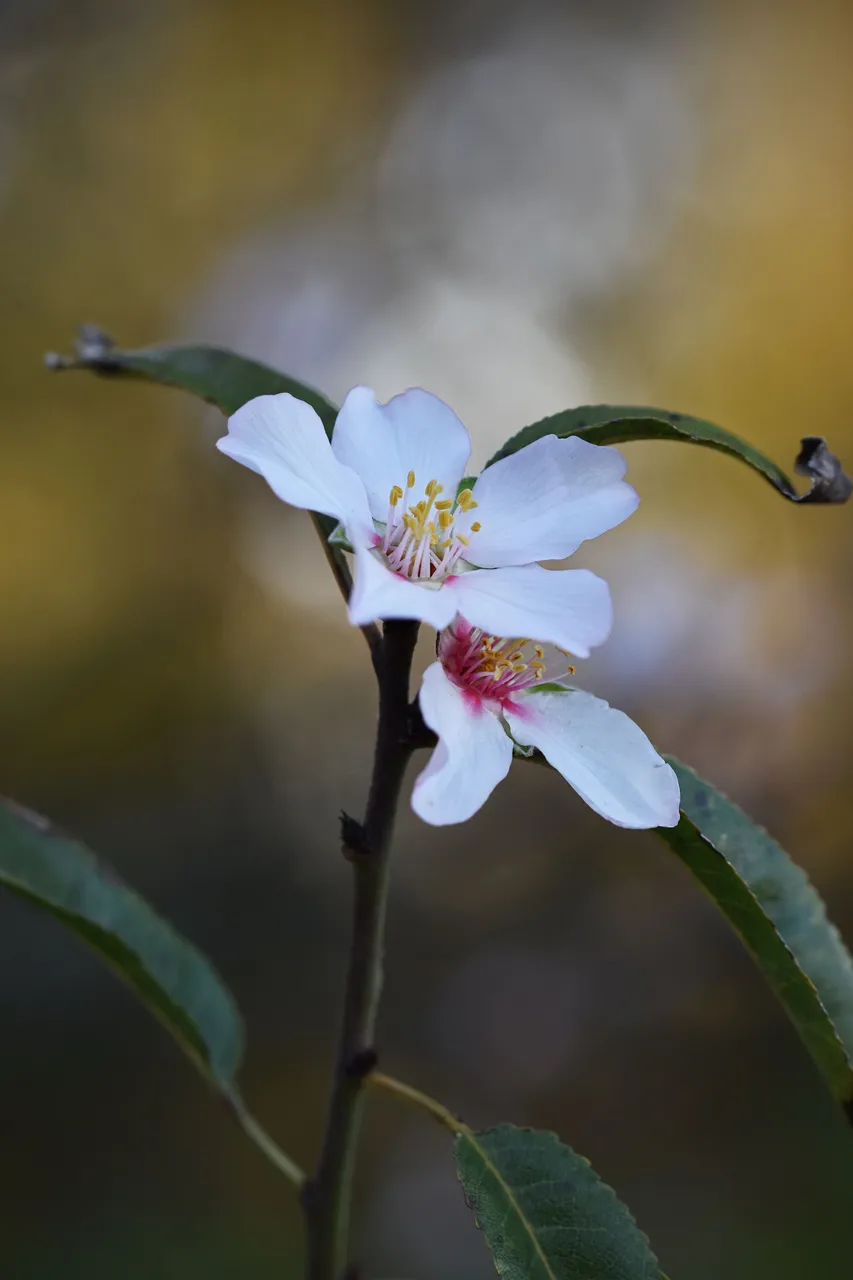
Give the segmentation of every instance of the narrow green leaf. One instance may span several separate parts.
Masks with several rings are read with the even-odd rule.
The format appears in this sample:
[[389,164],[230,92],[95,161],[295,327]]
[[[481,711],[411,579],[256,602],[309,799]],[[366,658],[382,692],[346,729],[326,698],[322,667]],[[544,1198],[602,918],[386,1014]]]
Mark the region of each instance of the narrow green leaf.
[[844,503],[850,496],[853,485],[820,437],[805,437],[795,465],[796,471],[810,478],[812,483],[808,491],[800,496],[785,472],[756,448],[719,426],[695,417],[656,408],[632,406],[593,405],[560,412],[524,428],[508,440],[486,465],[490,466],[542,437],[554,434],[562,438],[577,435],[594,444],[612,445],[644,440],[660,440],[690,443],[721,451],[745,463],[761,475],[786,499],[799,503]]
[[150,1007],[195,1063],[230,1095],[242,1054],[242,1026],[234,1001],[207,960],[78,842],[65,836],[43,818],[9,801],[0,800],[0,884],[61,921],[113,968]]
[[551,1133],[501,1125],[479,1133],[463,1128],[455,1138],[454,1153],[465,1199],[492,1252],[498,1274],[506,1280],[660,1280],[662,1274],[646,1238],[627,1209],[582,1158]]
[[317,412],[330,437],[338,408],[317,390],[268,366],[220,347],[203,345],[157,345],[126,351],[116,348],[110,338],[95,326],[82,326],[74,357],[46,356],[46,362],[51,369],[86,369],[100,374],[133,377],[180,389],[217,406],[227,417],[256,396],[286,392],[309,404]]
[[[287,392],[314,407],[330,439],[338,411],[337,407],[317,390],[270,367],[220,347],[201,345],[158,345],[127,351],[116,348],[111,339],[96,326],[86,325],[81,328],[73,358],[49,353],[44,361],[52,370],[84,369],[101,375],[130,377],[180,389],[214,405],[228,417],[250,400],[261,395]],[[327,543],[337,526],[337,521],[321,513],[312,513],[316,527]]]
[[833,1093],[853,1119],[853,959],[826,914],[824,905],[805,875],[774,840],[722,794],[674,759],[669,760],[680,782],[682,817],[677,827],[656,831],[690,870],[736,930],[783,1005]]

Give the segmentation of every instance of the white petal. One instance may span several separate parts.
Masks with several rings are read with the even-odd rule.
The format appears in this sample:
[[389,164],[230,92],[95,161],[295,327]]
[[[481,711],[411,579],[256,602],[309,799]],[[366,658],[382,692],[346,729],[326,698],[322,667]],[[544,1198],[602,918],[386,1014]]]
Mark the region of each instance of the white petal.
[[380,619],[413,619],[423,621],[439,630],[447,626],[456,612],[456,602],[446,586],[436,588],[420,585],[392,572],[381,557],[365,547],[356,547],[356,565],[353,588],[349,604],[349,617],[352,624],[361,626]]
[[427,482],[434,479],[443,484],[445,496],[454,497],[470,453],[470,441],[467,430],[450,407],[432,394],[417,388],[407,390],[383,405],[376,401],[373,391],[366,387],[355,387],[346,397],[335,424],[331,446],[339,461],[357,472],[366,488],[375,520],[386,521],[391,488],[396,485],[405,489],[408,471],[415,471],[416,483],[412,501],[420,500]]
[[364,486],[357,474],[335,457],[319,417],[311,407],[288,393],[256,397],[240,408],[228,421],[228,434],[216,443],[222,452],[263,476],[279,498],[295,507],[317,511],[336,518],[344,523],[351,538],[359,540],[373,527]]
[[560,646],[578,657],[588,657],[590,648],[602,643],[607,637],[612,625],[612,607],[607,583],[587,570],[548,571],[537,564],[520,567],[474,570],[449,579],[444,589],[456,598],[458,613],[489,634],[505,637],[528,637]]
[[468,696],[448,679],[440,663],[435,663],[425,671],[419,697],[421,710],[426,723],[438,735],[439,741],[427,765],[415,781],[412,803],[415,812],[425,821],[436,826],[466,821],[481,807],[496,786],[508,773],[512,760],[512,744],[499,719],[478,700]]
[[478,521],[483,529],[471,536],[470,561],[482,567],[526,564],[545,559],[559,559],[571,555],[583,541],[595,537],[625,520],[636,508],[640,500],[634,489],[622,480],[627,464],[617,449],[593,445],[577,437],[559,439],[553,435],[542,438],[485,470],[477,480],[474,494],[478,507],[457,522],[457,530],[467,534],[471,522]]
[[581,690],[563,694],[529,694],[518,701],[516,711],[504,710],[514,739],[523,745],[536,746],[586,802],[603,817],[621,827],[642,828],[676,825],[679,819],[679,785],[673,770],[658,754],[641,729],[623,712],[610,708],[606,702]]

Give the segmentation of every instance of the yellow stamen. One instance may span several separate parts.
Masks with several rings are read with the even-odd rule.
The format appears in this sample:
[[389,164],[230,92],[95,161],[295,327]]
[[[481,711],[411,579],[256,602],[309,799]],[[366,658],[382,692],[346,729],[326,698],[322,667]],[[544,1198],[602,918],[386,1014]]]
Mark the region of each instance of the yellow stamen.
[[436,509],[441,511],[450,509],[453,507],[454,503],[452,499],[442,499],[435,502]]
[[457,496],[457,504],[460,509],[466,513],[470,510],[474,509],[478,504],[474,501],[471,489],[463,489]]
[[[480,521],[476,521],[472,523],[470,531],[473,533],[479,532],[482,527]],[[476,506],[476,502],[474,505]]]
[[395,485],[391,488],[389,500],[391,506],[395,507],[399,501],[403,496],[403,491],[399,486]]
[[415,474],[413,470],[409,470],[407,478],[407,487],[410,489],[414,488],[416,481]]
[[439,524],[442,529],[446,530],[452,526],[454,517],[450,511],[442,510],[439,515]]
[[456,535],[457,541],[461,543],[466,547],[470,545],[469,539],[463,535],[459,534]]

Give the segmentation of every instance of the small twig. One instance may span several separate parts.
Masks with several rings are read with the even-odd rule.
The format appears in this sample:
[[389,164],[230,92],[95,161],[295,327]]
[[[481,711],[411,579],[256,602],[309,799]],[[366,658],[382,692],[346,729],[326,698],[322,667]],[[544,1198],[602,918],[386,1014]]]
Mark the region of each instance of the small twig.
[[437,736],[425,723],[418,700],[416,698],[408,707],[407,728],[407,743],[412,750],[434,747],[438,741]]
[[379,687],[379,718],[372,776],[364,821],[360,824],[347,816],[342,823],[342,837],[354,877],[353,926],[342,1022],[322,1150],[316,1172],[304,1188],[302,1197],[308,1236],[307,1280],[339,1280],[348,1262],[348,1227],[357,1142],[366,1083],[376,1065],[375,1033],[383,974],[384,933],[389,883],[389,855],[394,818],[405,771],[412,750],[408,740],[408,685],[419,624],[400,620],[386,622],[377,664]]

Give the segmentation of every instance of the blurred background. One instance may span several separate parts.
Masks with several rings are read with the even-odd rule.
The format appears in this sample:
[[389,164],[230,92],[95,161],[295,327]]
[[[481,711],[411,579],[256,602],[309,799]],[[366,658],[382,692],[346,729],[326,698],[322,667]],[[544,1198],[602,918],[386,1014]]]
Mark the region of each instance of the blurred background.
[[[790,467],[802,434],[819,433],[853,463],[853,177],[851,143],[853,10],[838,0],[598,0],[441,0],[428,6],[407,0],[0,0],[0,401],[0,788],[82,836],[213,958],[247,1015],[245,1091],[254,1110],[299,1161],[310,1163],[318,1143],[347,939],[348,877],[337,848],[336,812],[363,804],[375,707],[362,637],[349,630],[309,522],[214,449],[222,419],[178,393],[43,370],[42,351],[69,348],[79,321],[96,321],[126,347],[164,340],[221,341],[315,383],[336,399],[361,380],[386,397],[415,383],[444,396],[470,426],[479,463],[514,429],[560,407],[591,401],[660,404],[724,423]],[[555,776],[520,766],[471,824],[440,832],[401,816],[381,1041],[385,1067],[434,1093],[475,1125],[504,1119],[559,1130],[625,1198],[677,1280],[847,1280],[853,1248],[853,1146],[794,1034],[721,919],[658,840],[604,825]],[[626,449],[640,512],[576,558],[611,581],[617,617],[613,640],[578,674],[771,828],[821,888],[839,925],[853,938],[851,509],[796,508],[731,460],[703,451],[655,443]],[[244,1140],[153,1020],[91,955],[19,901],[0,901],[0,1269],[15,1280],[260,1280],[299,1273],[299,1222],[287,1187]],[[390,1100],[372,1105],[359,1181],[357,1237],[369,1276],[479,1280],[493,1269],[463,1206],[444,1134]]]

